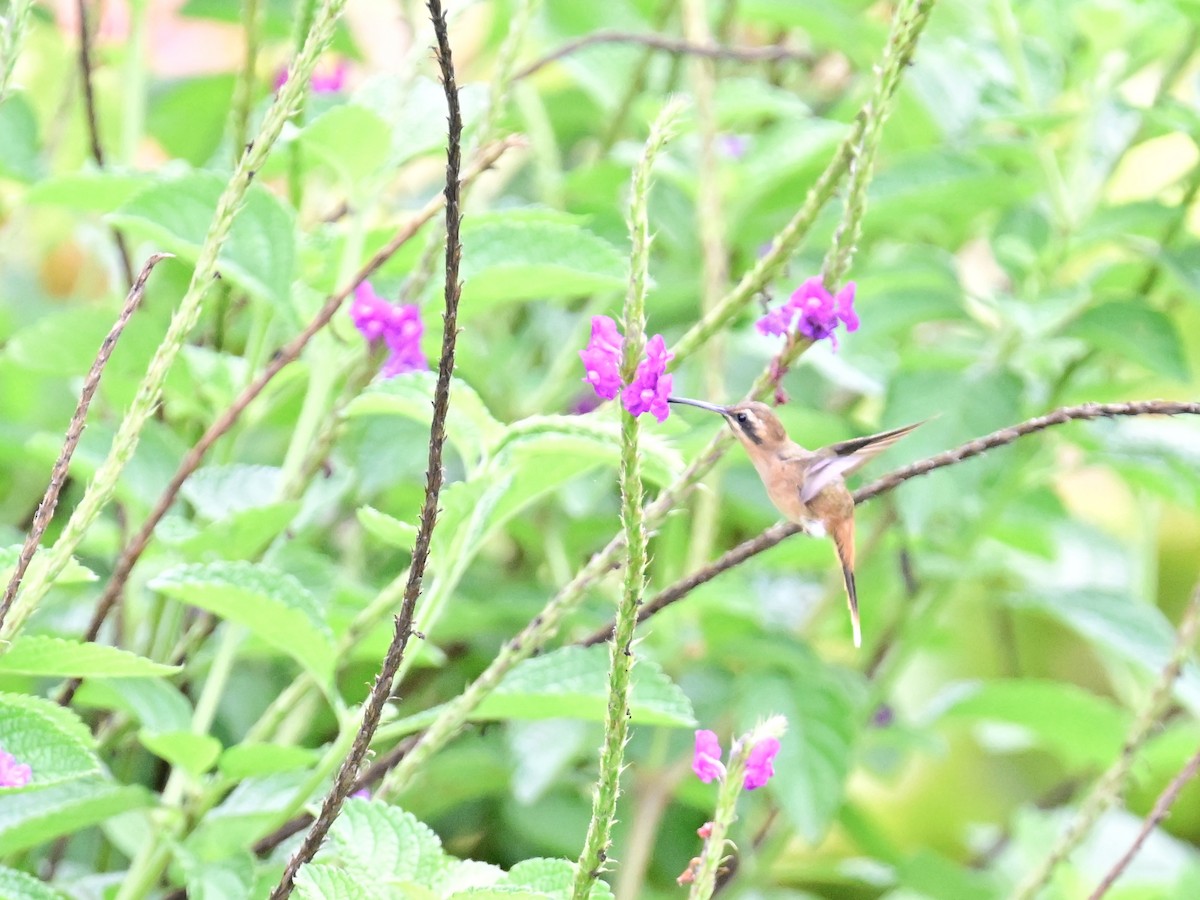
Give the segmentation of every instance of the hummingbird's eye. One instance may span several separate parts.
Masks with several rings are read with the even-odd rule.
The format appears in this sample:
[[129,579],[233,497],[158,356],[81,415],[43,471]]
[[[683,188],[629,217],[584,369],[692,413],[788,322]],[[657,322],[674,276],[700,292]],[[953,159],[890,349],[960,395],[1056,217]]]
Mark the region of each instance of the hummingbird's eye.
[[748,420],[748,414],[744,412],[738,412],[735,417],[736,421],[740,424],[745,424]]

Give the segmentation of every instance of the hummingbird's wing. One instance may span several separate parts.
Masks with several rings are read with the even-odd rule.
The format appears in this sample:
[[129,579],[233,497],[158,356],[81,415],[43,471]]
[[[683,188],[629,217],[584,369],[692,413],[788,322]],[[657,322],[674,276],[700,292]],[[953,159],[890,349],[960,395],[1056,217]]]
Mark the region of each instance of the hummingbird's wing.
[[815,452],[815,458],[809,467],[801,489],[801,502],[808,503],[827,485],[838,479],[843,479],[923,423],[918,422],[913,424],[876,434],[832,444]]

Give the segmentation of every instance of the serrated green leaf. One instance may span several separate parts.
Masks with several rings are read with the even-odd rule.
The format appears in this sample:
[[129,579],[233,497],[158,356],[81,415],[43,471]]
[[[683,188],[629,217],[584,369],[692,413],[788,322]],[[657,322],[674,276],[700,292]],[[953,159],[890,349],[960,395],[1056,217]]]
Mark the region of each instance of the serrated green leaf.
[[946,688],[946,700],[935,699],[930,705],[939,710],[938,721],[973,721],[1000,722],[1021,727],[1039,744],[1063,758],[1069,765],[1077,767],[1102,767],[1112,761],[1120,751],[1130,720],[1129,714],[1111,702],[1069,683],[1034,679],[1004,679],[952,685]]
[[1155,373],[1180,381],[1188,380],[1189,372],[1179,335],[1171,318],[1139,301],[1106,303],[1086,310],[1065,330],[1065,334],[1085,340],[1098,349],[1114,354],[1136,363]]
[[65,896],[51,886],[29,874],[12,869],[0,866],[0,900],[65,900]]
[[[1005,602],[1016,608],[1032,608],[1040,610],[1059,620],[1093,643],[1149,675],[1158,675],[1167,664],[1175,644],[1175,630],[1158,608],[1123,594],[1100,590],[1075,590],[1049,593],[1015,593],[1004,596]],[[1191,711],[1200,714],[1200,667],[1188,662],[1175,683],[1175,697]]]
[[464,221],[462,236],[464,249],[462,263],[462,317],[469,318],[484,312],[497,304],[524,300],[579,296],[601,292],[624,290],[626,278],[626,260],[622,252],[565,215],[539,210],[508,210],[501,214],[480,214]]
[[221,755],[218,764],[220,771],[228,777],[238,781],[251,777],[268,775],[307,767],[315,764],[319,758],[319,752],[309,748],[279,744],[254,743],[250,744],[242,743],[226,749]]
[[[294,262],[294,224],[291,213],[266,189],[254,184],[247,193],[244,205],[235,219],[228,239],[221,250],[218,266],[222,275],[254,295],[284,307],[289,296]],[[159,182],[140,192],[108,217],[112,223],[169,251],[192,264],[196,262],[226,180],[210,172],[193,172],[182,176]]]
[[210,735],[194,733],[190,731],[154,732],[143,729],[138,733],[138,739],[147,750],[174,766],[179,766],[194,777],[198,777],[208,771],[218,759],[222,749],[220,741]]
[[155,797],[141,786],[120,785],[103,778],[94,776],[75,779],[33,790],[6,792],[0,805],[0,844],[7,853],[14,853],[64,835],[74,834],[120,813],[152,805]]
[[356,517],[367,532],[384,543],[397,548],[411,550],[418,530],[416,526],[399,520],[370,506],[361,506],[356,511]]
[[41,786],[98,774],[102,771],[100,762],[94,751],[95,741],[90,731],[74,712],[48,700],[23,694],[0,693],[0,748],[32,768],[32,781],[25,791],[32,791]]
[[193,709],[190,702],[176,687],[160,679],[144,678],[125,678],[117,680],[86,679],[75,695],[75,706],[118,710],[127,713],[149,731],[160,732],[184,730],[191,726]]
[[323,684],[329,683],[334,667],[334,643],[331,630],[324,621],[314,598],[298,579],[265,566],[241,562],[217,562],[176,567],[161,574],[150,582],[150,588],[167,596],[207,610],[221,617],[244,626],[265,642],[290,656],[307,669]]
[[[573,887],[576,869],[575,864],[563,859],[535,858],[521,861],[512,867],[504,878],[499,881],[496,886],[510,886],[530,889],[557,900],[569,900]],[[593,900],[604,900],[612,897],[611,890],[603,880],[597,880],[590,889],[589,896]]]
[[330,832],[327,844],[314,860],[318,862],[336,860],[349,871],[377,881],[406,882],[435,888],[444,878],[448,862],[439,838],[430,828],[409,813],[387,804],[352,798],[347,801]]
[[[411,374],[375,383],[348,404],[345,416],[398,415],[424,423],[431,421],[433,392],[436,382],[435,373],[429,372]],[[486,451],[503,433],[503,426],[492,416],[475,390],[461,380],[453,379],[450,390],[452,399],[446,423],[447,437],[470,468],[478,464]]]
[[349,872],[337,866],[313,862],[300,867],[295,879],[295,894],[302,900],[374,900],[398,900],[397,895],[391,887]]
[[0,657],[0,674],[17,674],[63,678],[126,677],[169,675],[179,671],[181,667],[162,664],[110,646],[75,641],[40,635],[20,635]]
[[[512,669],[501,682],[469,715],[471,721],[506,720],[532,720],[561,718],[603,721],[606,715],[608,696],[609,651],[606,645],[590,647],[566,647],[523,661]],[[639,660],[634,669],[630,716],[635,724],[691,728],[696,724],[690,701],[682,690],[652,660]],[[435,718],[439,709],[435,707],[389,727],[389,733],[408,733],[424,727]]]

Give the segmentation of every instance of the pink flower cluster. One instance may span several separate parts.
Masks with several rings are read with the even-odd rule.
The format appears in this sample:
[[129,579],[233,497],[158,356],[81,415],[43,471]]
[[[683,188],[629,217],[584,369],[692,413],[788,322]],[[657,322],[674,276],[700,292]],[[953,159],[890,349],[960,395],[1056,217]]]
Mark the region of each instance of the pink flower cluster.
[[[726,768],[721,761],[722,751],[717,735],[709,730],[696,730],[692,769],[704,784],[725,776]],[[766,784],[774,774],[774,759],[780,748],[780,741],[774,737],[764,737],[755,743],[749,753],[743,783],[745,790],[753,790]]]
[[373,344],[382,340],[391,352],[381,371],[386,379],[403,373],[428,370],[429,366],[421,345],[423,326],[418,307],[410,304],[397,306],[378,296],[366,281],[356,287],[349,312],[355,326],[367,341]]
[[861,323],[853,308],[855,293],[855,282],[848,282],[836,295],[831,295],[819,277],[813,277],[805,281],[784,304],[769,312],[757,321],[757,329],[765,335],[784,335],[797,332],[814,341],[829,338],[836,351],[837,339],[834,332],[839,323],[844,324],[848,333],[856,331]]
[[[321,69],[314,72],[310,81],[310,89],[315,94],[340,92],[345,88],[349,67],[345,60],[338,60],[332,69]],[[283,68],[277,73],[274,84],[274,88],[277,93],[287,82],[289,77],[288,68]]]
[[28,784],[32,778],[32,770],[28,764],[18,763],[15,757],[0,749],[0,788],[7,787],[22,787]]
[[620,393],[623,407],[633,416],[648,412],[660,422],[665,421],[670,412],[667,400],[671,392],[673,377],[666,373],[666,366],[674,356],[666,350],[665,340],[661,334],[653,336],[646,344],[645,357],[638,365],[634,378],[628,385],[623,385],[620,373],[624,340],[614,320],[607,316],[595,316],[592,320],[591,336],[587,347],[579,353],[585,369],[584,381],[591,384],[597,395],[605,399],[613,399]]

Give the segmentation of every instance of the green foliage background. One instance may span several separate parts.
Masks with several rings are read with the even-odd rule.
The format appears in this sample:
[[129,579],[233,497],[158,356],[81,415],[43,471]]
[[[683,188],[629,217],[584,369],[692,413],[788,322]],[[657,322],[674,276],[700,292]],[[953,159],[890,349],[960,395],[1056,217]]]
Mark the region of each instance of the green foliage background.
[[[0,651],[0,747],[34,768],[31,786],[0,791],[0,897],[266,896],[298,837],[254,852],[255,844],[322,798],[388,642],[422,499],[433,374],[370,381],[376,368],[343,309],[215,446],[158,528],[99,644],[79,644],[120,549],[151,510],[186,451],[340,285],[444,185],[445,111],[422,6],[364,5],[337,30],[327,60],[352,60],[347,90],[310,96],[256,175],[217,263],[221,272],[107,505],[18,636]],[[773,712],[789,719],[773,781],[741,799],[730,897],[975,899],[1010,896],[1114,759],[1167,658],[1200,569],[1200,426],[1186,419],[1133,418],[1057,427],[906,484],[858,511],[864,649],[853,651],[832,547],[797,536],[725,573],[640,627],[629,746],[608,881],[618,898],[681,896],[673,880],[696,854],[716,793],[689,773],[693,728],[732,738]],[[629,172],[668,93],[687,97],[688,111],[653,172],[648,330],[674,343],[746,271],[801,204],[870,93],[892,7],[859,0],[612,0],[450,5],[468,151],[508,133],[524,136],[471,190],[465,210],[461,326],[442,508],[408,659],[374,748],[377,760],[429,724],[618,530],[618,410],[575,413],[589,398],[578,360],[593,314],[618,315],[629,275]],[[1066,404],[1197,395],[1200,387],[1200,248],[1193,204],[1200,181],[1195,49],[1200,7],[1190,0],[938,1],[887,119],[852,268],[862,329],[808,351],[784,378],[788,432],[808,447],[930,417],[867,473],[879,473]],[[14,564],[89,368],[126,292],[112,231],[124,235],[136,269],[151,251],[168,251],[105,373],[46,546],[52,545],[106,454],[193,272],[238,146],[237,73],[162,77],[147,42],[107,38],[93,48],[103,168],[90,159],[72,32],[33,7],[0,112],[0,541],[4,571]],[[395,798],[351,801],[297,893],[313,897],[567,896],[588,821],[607,693],[608,651],[573,646],[611,619],[623,576],[599,577],[542,654],[518,666]],[[1200,673],[1189,663],[1123,794],[1039,896],[1085,898],[1131,840],[1157,794],[1200,745]],[[734,449],[652,536],[649,592],[657,592],[778,518],[740,449]],[[1200,897],[1200,788],[1189,787],[1110,897]],[[677,368],[676,392],[722,402],[739,399],[780,347],[753,329],[764,296]],[[422,304],[431,359],[440,345],[440,218],[433,219],[371,279],[379,293]],[[301,0],[262,9],[246,119],[252,136],[313,9]],[[641,426],[642,468],[653,498],[723,426],[690,409]],[[793,48],[790,60],[696,59],[628,40],[592,43],[516,79],[505,78],[573,39],[609,30],[679,38],[687,22],[725,46]],[[820,268],[843,209],[830,202],[767,294],[779,300]],[[236,3],[190,0],[180,16],[243,28]],[[71,677],[86,679],[68,710],[52,702]],[[372,25],[398,42],[384,53],[365,39]]]

